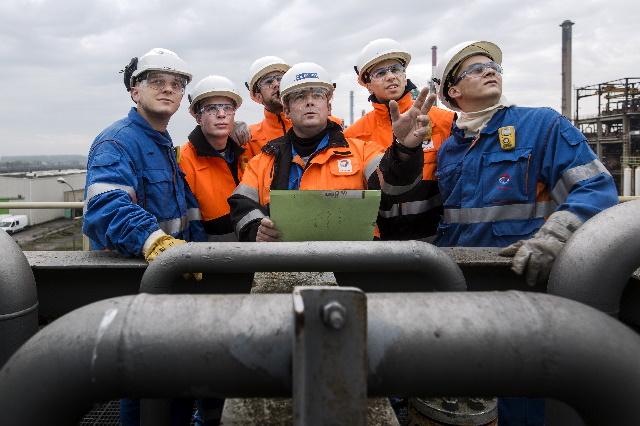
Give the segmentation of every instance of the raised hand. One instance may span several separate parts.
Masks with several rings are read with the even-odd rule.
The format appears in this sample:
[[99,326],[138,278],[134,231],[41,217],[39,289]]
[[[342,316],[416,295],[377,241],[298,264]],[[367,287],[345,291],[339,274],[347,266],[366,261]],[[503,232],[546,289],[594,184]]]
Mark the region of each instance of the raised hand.
[[429,118],[427,114],[436,101],[436,94],[429,94],[429,88],[423,88],[411,108],[404,113],[400,114],[397,102],[393,100],[389,101],[389,106],[392,123],[393,132],[398,142],[409,148],[414,148],[422,143],[428,130]]

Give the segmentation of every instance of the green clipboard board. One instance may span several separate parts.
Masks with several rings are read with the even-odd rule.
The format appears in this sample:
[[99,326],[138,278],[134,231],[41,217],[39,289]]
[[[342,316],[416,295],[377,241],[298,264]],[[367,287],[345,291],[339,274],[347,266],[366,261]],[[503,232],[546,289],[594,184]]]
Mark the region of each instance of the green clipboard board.
[[380,203],[381,194],[379,190],[270,190],[270,216],[281,234],[282,241],[372,241],[374,228]]

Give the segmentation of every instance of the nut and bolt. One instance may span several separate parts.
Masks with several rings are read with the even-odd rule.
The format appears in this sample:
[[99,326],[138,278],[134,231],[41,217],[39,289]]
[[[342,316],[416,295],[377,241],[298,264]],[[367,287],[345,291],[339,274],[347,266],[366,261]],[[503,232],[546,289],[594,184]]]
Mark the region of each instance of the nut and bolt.
[[336,330],[343,328],[346,322],[346,310],[344,306],[338,302],[332,301],[323,306],[322,311],[322,319],[325,324],[330,327]]

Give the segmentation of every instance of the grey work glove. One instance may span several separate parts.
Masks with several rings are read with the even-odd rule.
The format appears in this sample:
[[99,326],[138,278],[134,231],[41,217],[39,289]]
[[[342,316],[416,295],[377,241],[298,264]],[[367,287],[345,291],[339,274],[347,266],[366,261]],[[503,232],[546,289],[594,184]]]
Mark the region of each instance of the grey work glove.
[[234,128],[230,136],[238,145],[242,147],[249,142],[251,138],[251,134],[249,129],[246,123],[241,121],[236,121],[238,122],[234,122]]
[[525,274],[526,283],[530,286],[545,283],[548,279],[553,262],[569,238],[583,223],[576,215],[568,211],[558,211],[553,213],[533,237],[527,240],[521,240],[504,248],[498,253],[502,256],[509,257],[513,256],[512,269],[516,274],[521,275]]

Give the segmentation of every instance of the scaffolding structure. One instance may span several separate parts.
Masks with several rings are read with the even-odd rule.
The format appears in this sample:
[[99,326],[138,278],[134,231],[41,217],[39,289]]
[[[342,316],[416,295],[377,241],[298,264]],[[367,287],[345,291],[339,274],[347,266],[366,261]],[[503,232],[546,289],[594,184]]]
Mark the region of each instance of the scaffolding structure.
[[[623,170],[627,167],[640,167],[640,78],[624,78],[582,87],[576,89],[576,95],[575,124],[587,138],[589,144],[614,177],[620,193],[622,193]],[[586,115],[580,109],[580,100],[594,96],[597,97],[597,114]]]

